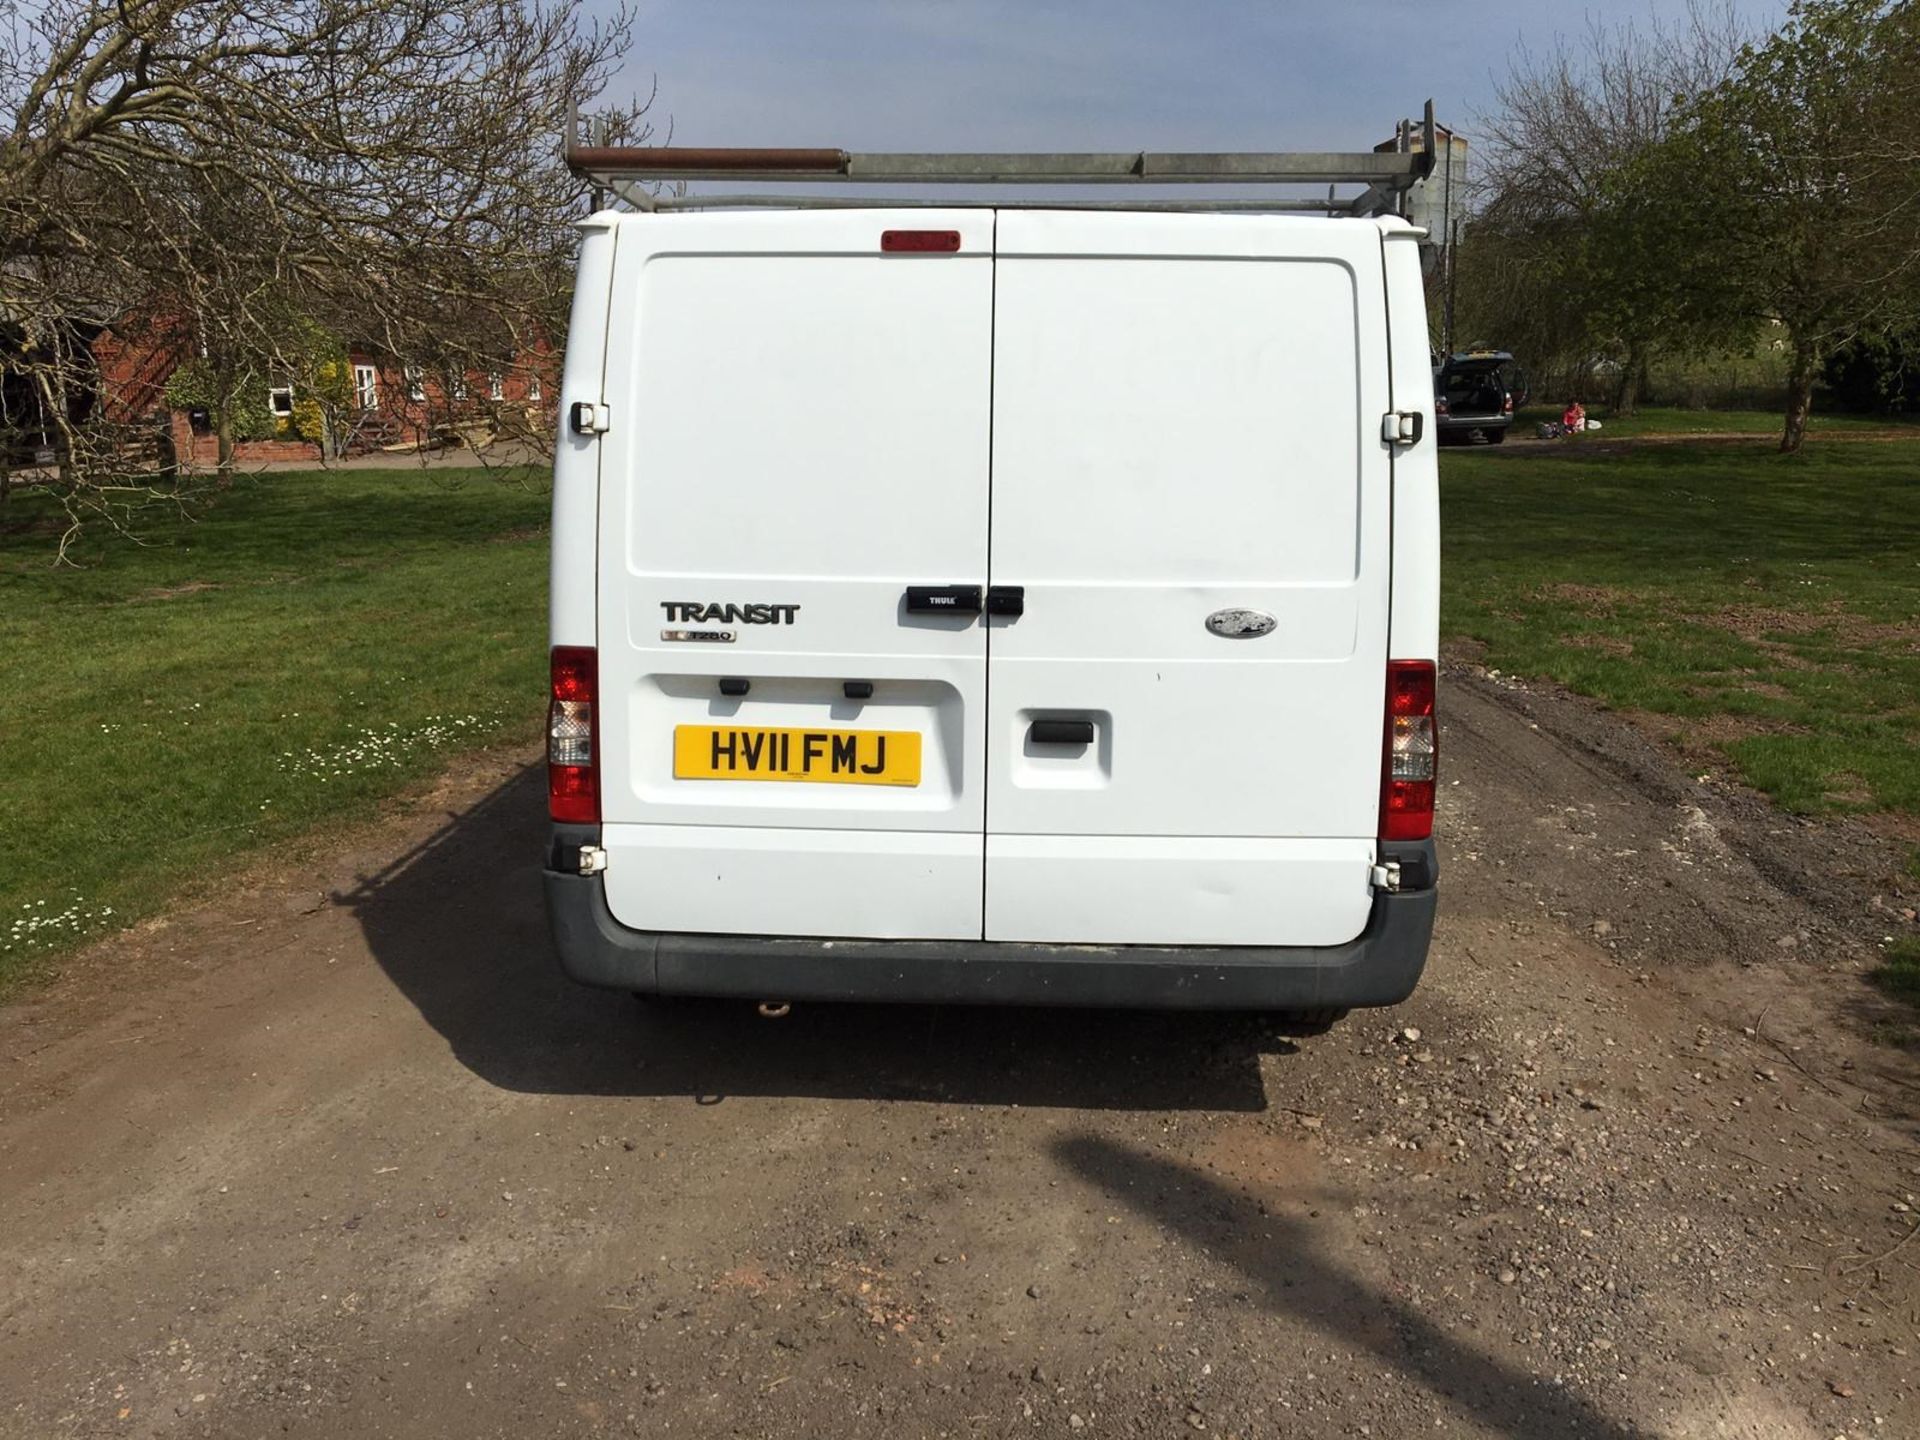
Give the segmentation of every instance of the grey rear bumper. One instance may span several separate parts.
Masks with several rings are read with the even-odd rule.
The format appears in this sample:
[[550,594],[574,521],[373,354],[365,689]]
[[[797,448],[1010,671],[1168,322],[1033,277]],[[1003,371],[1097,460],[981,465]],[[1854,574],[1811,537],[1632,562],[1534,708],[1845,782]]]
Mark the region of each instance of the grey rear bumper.
[[1198,1009],[1298,1010],[1392,1005],[1410,995],[1425,965],[1437,906],[1437,866],[1432,841],[1385,847],[1414,889],[1376,895],[1365,931],[1348,944],[1326,947],[1216,947],[1072,946],[980,941],[850,940],[638,931],[623,926],[610,914],[601,877],[567,872],[554,864],[587,837],[579,830],[557,830],[545,877],[550,929],[563,971],[579,983],[641,993],[788,1001],[873,1001]]

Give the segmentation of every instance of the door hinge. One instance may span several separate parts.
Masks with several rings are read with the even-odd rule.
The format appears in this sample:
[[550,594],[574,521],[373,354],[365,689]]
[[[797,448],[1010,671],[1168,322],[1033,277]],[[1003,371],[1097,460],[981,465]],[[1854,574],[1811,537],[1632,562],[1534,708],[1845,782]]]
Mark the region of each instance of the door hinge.
[[605,433],[610,427],[610,409],[605,403],[576,401],[569,407],[569,426],[575,434],[587,436]]
[[1383,416],[1381,435],[1383,442],[1397,446],[1407,447],[1417,444],[1422,437],[1424,428],[1424,415],[1420,412],[1394,411]]
[[577,858],[578,873],[582,875],[592,875],[604,872],[607,868],[608,858],[607,852],[601,847],[593,845],[584,845],[579,848]]
[[1370,870],[1370,879],[1374,888],[1394,893],[1401,889],[1401,864],[1397,861],[1389,861],[1384,863],[1373,865]]

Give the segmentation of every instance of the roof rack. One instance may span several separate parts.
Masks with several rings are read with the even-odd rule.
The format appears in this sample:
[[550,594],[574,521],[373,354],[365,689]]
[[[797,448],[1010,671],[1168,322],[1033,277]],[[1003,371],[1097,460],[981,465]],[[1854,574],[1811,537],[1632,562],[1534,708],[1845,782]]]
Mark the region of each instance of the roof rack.
[[[886,204],[923,207],[975,203],[1005,206],[1006,202],[914,198],[877,202],[869,197],[756,193],[652,195],[642,187],[653,182],[699,180],[896,185],[1025,185],[1122,187],[1144,185],[1328,185],[1326,198],[1151,200],[1039,200],[1025,203],[1036,207],[1195,211],[1290,211],[1355,216],[1403,213],[1404,195],[1432,172],[1437,150],[1432,100],[1426,102],[1419,150],[1348,153],[1269,152],[903,153],[794,148],[625,147],[605,145],[603,132],[583,137],[578,111],[569,107],[565,160],[570,169],[637,209],[653,211],[744,207],[825,208]],[[1336,196],[1335,186],[1362,185],[1358,194]]]

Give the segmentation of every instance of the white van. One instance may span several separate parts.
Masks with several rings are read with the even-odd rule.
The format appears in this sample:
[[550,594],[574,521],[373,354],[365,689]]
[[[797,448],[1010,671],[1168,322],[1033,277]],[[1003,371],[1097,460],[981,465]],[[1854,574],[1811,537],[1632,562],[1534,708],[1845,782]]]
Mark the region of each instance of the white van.
[[733,207],[698,198],[650,213],[602,212],[585,222],[565,365],[552,528],[549,913],[561,964],[575,980],[647,994],[1264,1009],[1316,1016],[1404,999],[1422,971],[1433,923],[1439,503],[1419,232],[1396,215],[1328,219],[1285,214],[986,206]]

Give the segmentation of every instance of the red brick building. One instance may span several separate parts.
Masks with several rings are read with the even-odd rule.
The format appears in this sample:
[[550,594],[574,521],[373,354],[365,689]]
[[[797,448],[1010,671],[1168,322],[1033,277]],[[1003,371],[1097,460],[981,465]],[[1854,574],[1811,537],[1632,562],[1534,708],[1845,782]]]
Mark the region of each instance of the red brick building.
[[[502,371],[470,371],[461,379],[450,380],[365,347],[349,347],[351,403],[344,418],[345,452],[355,454],[472,442],[490,435],[544,433],[553,429],[560,355],[548,345],[519,355]],[[178,461],[200,468],[218,463],[218,439],[207,413],[170,407],[166,393],[169,380],[193,352],[184,336],[170,336],[166,326],[151,326],[149,335],[135,341],[108,327],[91,342],[100,382],[99,413],[116,423],[164,426]],[[238,463],[323,459],[319,442],[299,436],[294,417],[300,397],[292,386],[266,384],[261,398],[283,435],[235,439],[234,454]]]

